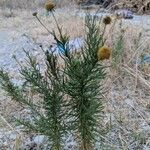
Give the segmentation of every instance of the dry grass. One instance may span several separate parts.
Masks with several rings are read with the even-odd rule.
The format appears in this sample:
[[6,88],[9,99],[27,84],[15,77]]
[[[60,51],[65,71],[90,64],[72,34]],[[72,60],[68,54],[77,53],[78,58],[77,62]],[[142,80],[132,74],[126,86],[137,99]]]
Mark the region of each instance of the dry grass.
[[[45,2],[47,1],[45,0],[1,0],[0,3],[0,7],[4,8],[15,9],[35,9],[41,7],[43,7]],[[68,5],[72,5],[74,4],[72,0],[54,0],[54,1],[57,5],[57,7],[68,6]]]
[[0,6],[4,8],[8,8],[12,9],[19,8],[35,8],[39,6],[42,6],[44,4],[45,0],[31,0],[33,1],[25,0],[12,0],[14,1],[10,0],[1,0],[0,2]]
[[[43,38],[44,40],[44,44],[49,44],[49,41],[53,41],[53,38],[49,34],[40,24],[36,19],[36,18],[32,16],[33,11],[19,10],[13,10],[14,17],[7,17],[3,14],[9,13],[9,9],[5,9],[5,12],[1,10],[0,11],[0,20],[1,20],[0,24],[0,28],[4,30],[6,29],[11,31],[11,34],[13,31],[13,38],[19,34],[26,34],[31,37],[37,42],[39,43],[43,42]],[[83,21],[81,18],[77,17],[74,15],[76,10],[73,8],[71,13],[70,14],[70,9],[67,8],[63,9],[57,9],[55,13],[56,13],[56,18],[57,16],[59,22],[62,26],[63,27],[65,32],[68,32],[71,37],[71,38],[78,37],[82,36],[84,27],[83,26]],[[39,15],[38,15],[47,27],[51,30],[55,29],[57,27],[56,26],[53,22],[52,16],[46,16],[46,11],[44,10],[39,9],[38,11]]]
[[[143,149],[145,145],[146,147],[150,146],[150,117],[149,119],[150,113],[150,77],[149,66],[140,65],[136,63],[141,57],[144,54],[150,54],[149,48],[150,48],[149,42],[150,37],[145,35],[144,31],[148,30],[142,27],[142,25],[136,26],[134,24],[123,21],[123,28],[127,30],[124,36],[125,42],[123,63],[122,61],[117,69],[111,68],[108,69],[108,77],[105,82],[105,86],[106,94],[104,95],[105,105],[105,116],[104,125],[110,128],[110,130],[107,136],[103,137],[105,145],[111,149],[124,149],[122,150],[131,149]],[[8,18],[4,15],[2,10],[0,19],[4,21],[0,21],[0,28],[4,30],[9,30],[12,35],[11,38],[16,38],[21,34],[25,33],[34,39],[38,43],[43,43],[46,47],[53,41],[52,37],[40,25],[32,15],[32,11],[17,11],[13,10],[14,16]],[[0,97],[1,107],[0,126],[2,129],[3,137],[6,142],[2,142],[2,145],[7,145],[8,142],[17,147],[18,143],[23,142],[17,137],[21,137],[23,141],[26,137],[22,132],[17,130],[12,122],[12,116],[17,116],[26,117],[27,113],[22,107],[8,99],[1,90]],[[69,34],[70,34],[71,38],[83,36],[84,27],[83,24],[83,19],[80,18],[73,15],[76,10],[66,8],[64,9],[56,9],[56,17],[58,18],[60,25],[61,23]],[[39,10],[39,16],[50,30],[55,28],[51,17],[46,17],[43,10]],[[113,32],[109,32],[111,27],[107,29],[106,37],[108,37],[107,43],[113,47],[113,41],[117,36],[119,27]],[[7,131],[17,132],[17,136],[11,141]],[[132,43],[137,39],[140,32],[142,32],[142,36],[140,40],[137,45]],[[112,60],[104,62],[104,64],[110,65]],[[11,149],[11,147],[7,147],[6,149]],[[42,59],[40,55],[38,59]]]

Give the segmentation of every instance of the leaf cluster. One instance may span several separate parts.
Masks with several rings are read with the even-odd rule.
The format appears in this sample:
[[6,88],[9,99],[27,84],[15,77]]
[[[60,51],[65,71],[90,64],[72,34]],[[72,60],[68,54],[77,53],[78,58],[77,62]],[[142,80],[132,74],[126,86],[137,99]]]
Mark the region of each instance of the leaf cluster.
[[[22,105],[28,107],[31,111],[31,120],[27,120],[17,119],[19,123],[23,125],[28,129],[34,132],[42,134],[48,136],[52,144],[52,149],[60,150],[62,147],[63,137],[68,130],[78,134],[79,138],[78,140],[83,150],[87,150],[91,149],[94,145],[96,141],[97,136],[102,133],[101,128],[101,124],[103,105],[102,100],[102,88],[103,86],[101,82],[106,77],[105,68],[99,61],[98,63],[97,52],[98,48],[103,45],[103,38],[100,32],[99,23],[97,23],[96,18],[89,15],[87,15],[85,20],[86,32],[85,42],[83,46],[80,51],[80,55],[77,56],[77,52],[73,53],[69,47],[69,36],[63,34],[61,28],[57,27],[61,36],[56,36],[55,32],[52,34],[56,42],[60,52],[58,55],[63,59],[64,68],[59,67],[59,61],[58,56],[51,51],[45,51],[45,61],[46,69],[42,75],[42,69],[35,58],[30,53],[25,51],[27,58],[26,62],[27,66],[20,66],[20,73],[25,81],[23,86],[21,87],[14,85],[9,76],[7,72],[2,69],[0,71],[0,82],[1,86],[8,94],[12,99],[18,102]],[[27,95],[28,91],[32,89],[39,97],[39,101],[35,103],[31,97]]]

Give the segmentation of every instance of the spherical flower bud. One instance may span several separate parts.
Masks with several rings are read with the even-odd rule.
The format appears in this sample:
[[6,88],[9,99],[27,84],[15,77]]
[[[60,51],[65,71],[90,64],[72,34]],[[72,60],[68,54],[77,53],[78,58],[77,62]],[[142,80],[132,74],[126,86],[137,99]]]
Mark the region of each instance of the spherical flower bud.
[[106,25],[110,24],[112,20],[110,16],[107,16],[103,18],[103,23]]
[[53,2],[49,1],[48,0],[45,4],[45,8],[48,12],[53,10],[55,8],[55,4]]
[[35,12],[31,15],[36,16],[37,16],[37,12]]
[[105,46],[101,47],[98,49],[97,55],[99,61],[100,60],[109,59],[111,54],[111,49],[109,47]]

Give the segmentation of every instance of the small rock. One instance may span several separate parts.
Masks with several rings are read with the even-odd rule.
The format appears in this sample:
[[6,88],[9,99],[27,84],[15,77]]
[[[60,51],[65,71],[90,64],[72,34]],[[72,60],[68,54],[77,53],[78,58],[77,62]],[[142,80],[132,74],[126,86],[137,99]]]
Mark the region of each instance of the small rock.
[[128,10],[118,10],[120,11],[116,11],[115,14],[116,14],[118,18],[129,19],[133,19],[134,15],[133,17],[133,12]]
[[39,135],[35,137],[34,140],[35,143],[42,144],[44,142],[45,136],[43,135]]

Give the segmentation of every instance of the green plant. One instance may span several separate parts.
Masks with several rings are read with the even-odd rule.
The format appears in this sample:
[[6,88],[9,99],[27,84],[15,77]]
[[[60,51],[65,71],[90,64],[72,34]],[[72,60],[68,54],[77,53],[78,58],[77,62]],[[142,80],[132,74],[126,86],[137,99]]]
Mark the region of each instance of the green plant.
[[[102,88],[103,86],[101,82],[106,77],[105,68],[98,59],[97,54],[99,47],[103,46],[103,39],[102,35],[103,31],[100,30],[100,27],[96,20],[96,16],[92,17],[87,14],[85,22],[86,30],[85,45],[81,49],[80,55],[76,55],[78,52],[72,53],[69,44],[69,36],[63,33],[55,17],[53,12],[51,12],[56,23],[56,26],[59,32],[58,37],[55,32],[49,31],[39,19],[36,12],[34,15],[37,19],[44,27],[54,38],[60,51],[59,55],[63,60],[64,66],[63,68],[59,67],[58,59],[57,55],[50,51],[45,51],[45,62],[46,68],[43,74],[41,68],[35,57],[32,56],[29,52],[25,51],[27,57],[26,66],[23,66],[18,62],[20,66],[20,73],[22,76],[25,83],[21,86],[14,85],[9,76],[9,74],[2,69],[0,71],[0,82],[2,89],[4,89],[12,99],[18,102],[25,107],[29,108],[30,112],[31,119],[29,120],[16,119],[19,123],[25,126],[28,130],[48,136],[50,141],[52,144],[52,150],[61,150],[63,140],[62,136],[64,136],[67,131],[72,131],[78,134],[78,139],[80,146],[81,150],[88,150],[93,149],[99,135],[103,134],[103,130],[101,122],[102,116],[103,105],[102,98]],[[34,90],[33,97],[29,97],[29,91],[32,89],[33,92]],[[38,95],[39,99],[38,101],[34,102],[34,95]]]
[[[21,68],[20,72],[25,81],[23,86],[21,87],[14,85],[11,81],[7,73],[2,69],[1,68],[0,75],[0,82],[2,87],[8,94],[12,99],[18,102],[25,107],[29,108],[31,112],[31,120],[25,120],[17,119],[18,122],[26,127],[33,132],[36,132],[45,135],[49,137],[50,141],[52,141],[52,149],[57,150],[61,149],[62,135],[64,134],[65,128],[63,121],[64,119],[64,115],[65,111],[63,110],[62,110],[65,104],[66,103],[62,100],[64,95],[61,90],[61,86],[59,86],[61,77],[60,71],[58,67],[57,57],[52,53],[47,52],[45,53],[46,61],[46,66],[47,68],[45,72],[45,76],[41,74],[41,70],[37,61],[35,57],[31,56],[32,55],[27,52],[25,52],[27,57],[27,62],[28,66],[21,66]],[[35,104],[33,99],[30,99],[29,94],[28,94],[30,89],[34,90],[34,92],[38,93],[40,101],[37,101]]]
[[124,47],[124,36],[125,30],[122,29],[122,23],[120,23],[120,27],[119,25],[120,31],[119,35],[114,42],[114,46],[112,52],[112,63],[113,67],[117,68],[118,64],[119,66],[123,61]]
[[65,91],[70,97],[70,103],[71,111],[69,115],[70,116],[75,119],[69,122],[71,124],[70,128],[77,132],[79,136],[80,140],[81,149],[83,150],[87,150],[92,149],[96,141],[96,136],[97,138],[101,132],[102,135],[101,120],[101,116],[103,108],[103,104],[101,100],[102,96],[102,85],[100,81],[104,79],[106,75],[105,71],[105,67],[101,65],[102,64],[98,62],[98,59],[97,54],[98,48],[102,46],[102,37],[100,33],[100,29],[95,18],[93,18],[89,15],[87,15],[86,18],[85,22],[87,30],[86,29],[85,47],[81,49],[81,55],[77,57],[76,57],[69,55],[69,57],[65,57],[64,60],[66,68],[65,67],[65,72],[67,76],[64,83]]

